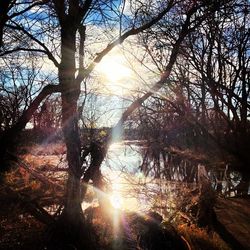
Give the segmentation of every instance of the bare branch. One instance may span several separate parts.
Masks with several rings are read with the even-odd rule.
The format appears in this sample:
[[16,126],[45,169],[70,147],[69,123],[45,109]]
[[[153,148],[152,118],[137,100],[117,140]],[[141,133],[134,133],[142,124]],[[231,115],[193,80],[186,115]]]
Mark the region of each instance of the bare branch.
[[11,50],[6,51],[2,51],[2,53],[0,53],[0,57],[4,56],[5,55],[11,54],[15,52],[21,51],[32,52],[36,52],[43,53],[47,55],[47,51],[40,49],[25,48],[21,47],[16,47],[18,48],[15,48]]
[[181,44],[184,39],[186,36],[190,31],[189,27],[190,23],[190,19],[197,9],[197,7],[193,7],[189,12],[187,16],[186,20],[181,29],[179,37],[173,46],[168,65],[167,65],[165,70],[161,76],[160,80],[154,84],[152,88],[145,94],[141,97],[137,99],[127,108],[118,122],[115,126],[114,129],[118,128],[122,126],[124,122],[143,102],[159,90],[161,89],[168,79],[172,70],[174,64],[177,58]]
[[16,25],[6,25],[7,27],[21,31],[31,39],[34,41],[44,49],[44,51],[41,51],[46,54],[50,60],[54,63],[54,65],[58,68],[60,64],[59,63],[48,48],[47,47],[45,44],[40,41],[27,31],[21,26],[16,23],[17,22],[12,21],[10,21]]
[[49,0],[43,0],[36,2],[32,4],[26,8],[19,12],[14,13],[8,17],[10,18],[8,19],[12,19],[12,18],[22,14],[28,11],[34,7],[38,6],[43,5],[49,2]]
[[42,101],[49,95],[53,93],[60,92],[61,90],[61,86],[57,85],[46,85],[38,95],[32,102],[28,108],[28,109],[24,111],[22,115],[16,124],[12,127],[10,129],[7,134],[12,134],[12,131],[16,131],[17,130],[19,131],[25,128],[26,124],[28,123],[31,118],[33,114],[36,110]]
[[140,33],[156,24],[159,20],[161,20],[163,16],[167,14],[169,10],[173,7],[173,1],[170,1],[167,7],[155,17],[152,20],[137,28],[133,28],[126,32],[113,42],[109,44],[106,48],[99,53],[98,53],[96,57],[90,65],[84,70],[80,70],[78,75],[76,79],[77,84],[81,83],[84,78],[88,77],[95,67],[97,63],[99,63],[105,55],[111,51],[116,46],[121,44],[129,37]]

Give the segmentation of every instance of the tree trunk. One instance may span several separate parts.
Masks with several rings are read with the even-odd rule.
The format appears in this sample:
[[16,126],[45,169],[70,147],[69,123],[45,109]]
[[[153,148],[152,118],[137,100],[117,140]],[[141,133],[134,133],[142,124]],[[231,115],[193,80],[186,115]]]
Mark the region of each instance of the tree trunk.
[[76,68],[75,63],[75,54],[76,48],[75,44],[77,27],[67,19],[62,25],[61,32],[61,61],[59,69],[59,83],[62,89],[61,93],[62,103],[62,128],[67,151],[68,173],[67,183],[65,192],[64,209],[55,226],[52,237],[50,241],[52,245],[48,248],[54,249],[56,243],[56,247],[63,245],[62,247],[67,249],[70,246],[78,248],[88,245],[89,236],[89,232],[85,229],[83,213],[81,206],[82,199],[81,194],[81,188],[80,181],[82,172],[81,167],[81,145],[78,124],[78,118],[77,103],[80,93],[80,84],[76,84],[75,75]]
[[77,116],[77,103],[74,99],[76,98],[70,98],[71,95],[65,94],[67,95],[62,95],[62,101],[63,123],[63,131],[66,145],[67,149],[68,173],[68,177],[66,189],[65,200],[65,205],[64,212],[70,219],[74,225],[75,220],[79,220],[82,214],[81,204],[80,181],[81,175],[80,142],[80,137],[78,129]]
[[76,84],[75,77],[75,72],[76,68],[75,63],[75,58],[76,44],[75,46],[76,34],[77,28],[69,22],[62,27],[61,34],[61,40],[62,44],[61,51],[62,56],[59,71],[59,80],[62,87],[62,121],[63,131],[65,142],[67,149],[67,158],[69,171],[68,176],[65,205],[65,213],[72,218],[73,221],[75,217],[75,213],[81,213],[80,198],[80,189],[81,167],[81,158],[80,160],[81,152],[80,154],[81,147],[80,136],[78,128],[78,119],[77,103],[80,93],[80,84]]
[[4,28],[6,23],[8,19],[8,13],[11,2],[10,0],[4,0],[6,1],[1,1],[0,16],[0,50],[1,52],[1,48],[3,44],[3,38]]

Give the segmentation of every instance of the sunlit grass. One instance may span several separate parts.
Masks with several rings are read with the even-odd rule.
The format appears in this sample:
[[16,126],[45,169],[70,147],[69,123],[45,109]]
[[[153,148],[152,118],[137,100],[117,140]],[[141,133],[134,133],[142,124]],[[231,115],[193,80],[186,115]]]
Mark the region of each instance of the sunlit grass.
[[184,224],[179,226],[178,225],[178,229],[179,233],[183,235],[185,239],[190,244],[191,248],[192,249],[213,250],[229,250],[231,249],[220,237],[216,232],[212,231],[208,232],[206,229],[200,228],[195,225],[187,226],[189,225]]

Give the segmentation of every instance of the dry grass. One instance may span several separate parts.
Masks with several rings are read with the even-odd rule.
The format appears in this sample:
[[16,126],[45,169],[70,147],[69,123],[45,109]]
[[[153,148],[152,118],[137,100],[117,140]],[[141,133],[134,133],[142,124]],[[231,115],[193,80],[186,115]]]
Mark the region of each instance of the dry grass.
[[[42,145],[33,146],[27,149],[28,153],[22,156],[22,160],[28,164],[30,171],[28,171],[23,168],[19,168],[5,175],[6,185],[15,191],[20,192],[41,200],[41,196],[52,198],[55,202],[55,196],[59,196],[56,188],[48,182],[49,179],[58,184],[63,186],[65,172],[62,172],[62,176],[47,169],[55,169],[59,167],[63,167],[61,157],[65,152],[65,146],[61,143],[46,146]],[[99,208],[89,209],[89,215],[87,215],[90,223],[96,233],[97,240],[104,249],[109,249],[115,245],[120,250],[125,241],[131,241],[133,245],[136,241],[138,233],[143,230],[137,214],[121,214],[116,218],[121,229],[115,234],[113,210],[110,206],[106,214]],[[36,232],[40,232],[41,225],[29,216],[23,217],[23,211],[17,206],[15,210],[18,217],[11,218],[11,213],[2,217],[0,212],[0,235],[3,240],[0,240],[0,249],[33,249],[28,246],[35,243],[36,238],[32,239],[32,235],[36,235]],[[196,250],[228,250],[232,249],[213,231],[208,233],[205,229],[201,229],[194,225],[189,226],[183,224],[178,227],[178,231],[187,241],[190,245],[191,249]],[[33,171],[46,179],[44,183],[42,178],[38,179],[32,174]],[[190,198],[186,202],[189,204],[195,202],[191,200],[192,195],[185,195]],[[89,199],[91,201],[93,193],[88,193]],[[11,206],[6,204],[6,213]],[[180,199],[181,195],[178,195],[180,203],[186,203]],[[184,190],[182,186],[179,191],[183,194]],[[13,245],[9,243],[11,239],[14,239]],[[187,188],[185,192],[189,193],[191,189]],[[5,189],[0,189],[1,194]],[[27,248],[22,247],[27,243]],[[177,206],[178,211],[181,206]],[[10,244],[9,248],[5,246]],[[129,230],[129,238],[127,234]],[[178,187],[175,184],[175,189]],[[59,197],[63,196],[60,193]],[[125,243],[130,245],[130,242]]]
[[220,237],[217,233],[213,231],[207,232],[207,230],[205,229],[200,228],[195,225],[188,226],[185,224],[178,226],[178,230],[181,235],[188,241],[192,250],[231,250],[231,249]]
[[43,243],[44,225],[40,223],[32,217],[26,214],[18,214],[16,210],[8,214],[9,215],[4,217],[0,216],[0,250],[17,250],[22,249],[29,250],[42,249],[41,247]]

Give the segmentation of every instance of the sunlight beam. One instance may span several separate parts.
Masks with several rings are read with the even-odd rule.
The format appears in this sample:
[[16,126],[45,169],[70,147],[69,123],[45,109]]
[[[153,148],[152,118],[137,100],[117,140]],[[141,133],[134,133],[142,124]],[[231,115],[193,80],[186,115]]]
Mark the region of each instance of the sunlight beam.
[[97,65],[97,70],[101,73],[111,82],[118,82],[124,78],[127,78],[131,76],[131,70],[127,67],[126,67],[124,63],[124,59],[119,55],[111,55],[113,56],[108,56],[101,62]]
[[121,196],[117,193],[113,194],[110,196],[110,202],[113,208],[118,209],[122,209],[123,205],[123,201]]

